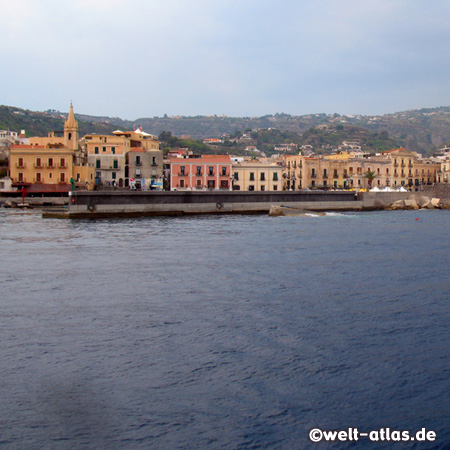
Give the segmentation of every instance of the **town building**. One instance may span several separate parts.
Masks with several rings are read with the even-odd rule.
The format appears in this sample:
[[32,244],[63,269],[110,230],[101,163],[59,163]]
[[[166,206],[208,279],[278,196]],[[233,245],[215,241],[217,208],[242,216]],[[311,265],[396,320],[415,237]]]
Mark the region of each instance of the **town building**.
[[290,190],[309,189],[368,189],[376,186],[380,188],[389,187],[417,187],[438,182],[441,171],[441,163],[421,159],[417,154],[406,149],[402,148],[383,152],[379,155],[362,157],[354,152],[343,152],[339,154],[323,156],[309,157],[298,155],[284,157],[284,189]]
[[[130,177],[126,170],[126,157],[127,153],[135,149],[141,149],[143,152],[148,151],[152,151],[155,157],[157,151],[161,153],[157,158],[160,165],[160,173],[162,173],[162,153],[159,149],[159,141],[156,136],[146,133],[139,129],[132,131],[122,131],[118,130],[109,135],[102,135],[92,134],[84,136],[82,140],[82,145],[85,150],[89,164],[95,167],[95,183],[97,187],[104,186],[128,187]],[[142,161],[152,161],[152,156],[142,158]],[[149,166],[147,169],[151,172],[153,169]]]
[[231,177],[232,163],[229,155],[190,155],[185,157],[170,157],[170,190],[210,190],[214,189],[231,190]]
[[128,186],[133,189],[142,190],[163,190],[163,153],[161,150],[151,149],[147,150],[141,147],[133,148],[125,154],[125,179],[128,180]]
[[88,163],[78,144],[78,123],[75,118],[72,104],[62,132],[52,132],[46,137],[30,137],[29,145],[11,145],[9,163],[12,186],[21,189],[25,188],[28,193],[68,193],[72,188],[88,189],[93,187],[94,177],[93,169]]
[[283,167],[275,163],[264,163],[257,160],[250,161],[244,161],[232,164],[233,182],[232,190],[252,191],[277,191],[283,189]]

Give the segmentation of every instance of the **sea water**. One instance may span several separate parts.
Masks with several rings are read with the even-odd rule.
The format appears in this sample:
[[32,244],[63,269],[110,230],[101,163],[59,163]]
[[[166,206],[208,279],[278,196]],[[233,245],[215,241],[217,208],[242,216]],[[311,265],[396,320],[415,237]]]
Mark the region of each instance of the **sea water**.
[[[450,448],[450,277],[450,211],[406,211],[328,214],[320,217],[210,216],[84,221],[42,219],[39,211],[0,210],[0,447],[16,449],[193,449]],[[365,437],[356,442],[311,443],[309,430],[347,430],[352,427],[364,432],[386,428],[414,433],[422,428],[436,432],[435,442],[371,442]]]

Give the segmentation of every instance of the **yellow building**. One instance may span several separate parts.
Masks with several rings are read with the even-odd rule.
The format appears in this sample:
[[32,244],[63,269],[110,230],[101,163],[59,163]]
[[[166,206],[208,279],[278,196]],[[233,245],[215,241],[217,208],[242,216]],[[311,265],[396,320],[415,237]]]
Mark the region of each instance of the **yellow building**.
[[262,163],[256,160],[237,163],[232,164],[233,181],[233,190],[252,191],[273,191],[282,190],[283,186],[283,167],[279,165],[271,163]]
[[10,174],[14,187],[26,188],[28,193],[68,193],[72,188],[71,182],[75,183],[73,187],[88,189],[93,187],[94,175],[93,168],[89,167],[78,145],[78,124],[74,116],[72,104],[62,133],[53,132],[47,137],[31,137],[29,145],[13,145],[10,150]]

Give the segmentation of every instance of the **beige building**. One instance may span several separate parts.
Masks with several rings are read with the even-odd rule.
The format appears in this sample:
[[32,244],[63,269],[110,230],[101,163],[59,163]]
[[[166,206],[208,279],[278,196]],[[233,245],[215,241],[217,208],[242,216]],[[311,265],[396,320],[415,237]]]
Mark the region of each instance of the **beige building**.
[[[95,183],[97,186],[104,185],[109,185],[123,187],[129,185],[129,177],[126,171],[126,155],[129,151],[139,148],[145,151],[150,150],[159,152],[159,142],[156,136],[144,132],[140,129],[137,130],[124,132],[119,130],[110,135],[99,135],[93,134],[84,136],[82,145],[86,152],[89,164],[95,168]],[[162,170],[162,158],[161,160],[161,172]]]
[[125,161],[126,164],[125,169],[126,182],[128,182],[127,186],[137,189],[150,190],[163,190],[163,152],[160,150],[152,149],[148,150],[141,148],[133,148],[126,154]]
[[388,151],[376,156],[364,157],[356,157],[350,153],[345,153],[336,155],[312,157],[305,157],[300,155],[290,156],[285,156],[284,165],[284,183],[283,188],[287,190],[312,189],[368,189],[376,186],[380,189],[386,187],[410,187],[439,182],[440,164],[420,159],[416,153],[401,148]]
[[270,163],[263,163],[256,160],[237,163],[232,164],[233,181],[233,190],[252,191],[275,191],[283,189],[283,168],[281,165]]

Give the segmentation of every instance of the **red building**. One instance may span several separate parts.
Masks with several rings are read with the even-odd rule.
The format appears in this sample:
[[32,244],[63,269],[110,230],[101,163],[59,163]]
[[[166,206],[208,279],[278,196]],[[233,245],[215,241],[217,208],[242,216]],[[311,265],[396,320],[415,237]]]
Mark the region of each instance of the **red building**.
[[209,190],[214,189],[231,190],[232,163],[229,155],[193,155],[181,158],[175,157],[170,157],[170,190]]

